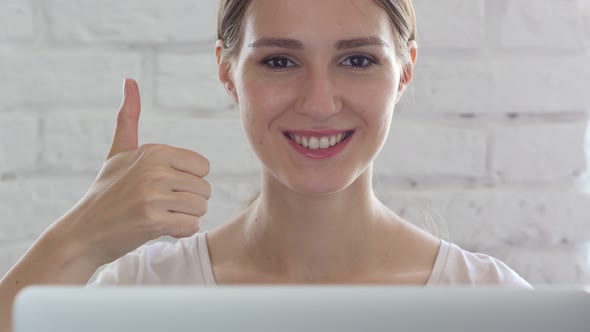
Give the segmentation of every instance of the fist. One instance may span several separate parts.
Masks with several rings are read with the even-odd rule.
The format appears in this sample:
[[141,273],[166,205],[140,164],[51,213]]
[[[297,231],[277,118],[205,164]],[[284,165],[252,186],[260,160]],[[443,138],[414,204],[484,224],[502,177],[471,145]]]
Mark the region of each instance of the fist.
[[211,185],[203,178],[211,171],[208,159],[193,151],[161,144],[149,144],[138,146],[138,125],[140,113],[140,100],[139,89],[135,80],[125,79],[124,99],[117,115],[117,123],[112,145],[105,161],[95,181],[85,195],[63,220],[64,225],[70,234],[81,241],[80,247],[98,264],[105,264],[111,262],[151,240],[166,235],[176,237],[188,237],[199,231],[201,217],[207,212],[208,200],[211,195]]

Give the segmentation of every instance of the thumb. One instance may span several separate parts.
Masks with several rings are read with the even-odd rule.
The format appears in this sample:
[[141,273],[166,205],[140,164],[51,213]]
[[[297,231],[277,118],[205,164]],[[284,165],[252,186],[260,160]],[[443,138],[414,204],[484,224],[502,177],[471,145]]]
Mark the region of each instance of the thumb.
[[114,137],[111,148],[107,157],[107,160],[119,153],[127,151],[138,149],[138,125],[141,107],[139,89],[136,81],[132,79],[126,78],[124,81],[124,98],[117,115],[117,122]]

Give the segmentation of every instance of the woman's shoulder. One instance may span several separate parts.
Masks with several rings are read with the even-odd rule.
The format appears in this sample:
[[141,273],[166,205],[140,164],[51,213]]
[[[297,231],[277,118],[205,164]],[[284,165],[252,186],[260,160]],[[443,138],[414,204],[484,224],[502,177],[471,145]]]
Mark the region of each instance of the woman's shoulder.
[[162,240],[143,245],[113,262],[102,267],[88,283],[86,287],[114,285],[139,285],[162,284],[205,284],[209,281],[207,277],[207,268],[211,268],[208,259],[208,252],[205,241],[205,233],[197,233],[190,237],[170,241]]
[[468,251],[453,243],[441,240],[438,258],[433,268],[432,275],[429,281],[429,285],[436,286],[496,286],[526,288],[532,288],[532,286],[512,269],[503,262],[496,258],[482,253],[472,252]]

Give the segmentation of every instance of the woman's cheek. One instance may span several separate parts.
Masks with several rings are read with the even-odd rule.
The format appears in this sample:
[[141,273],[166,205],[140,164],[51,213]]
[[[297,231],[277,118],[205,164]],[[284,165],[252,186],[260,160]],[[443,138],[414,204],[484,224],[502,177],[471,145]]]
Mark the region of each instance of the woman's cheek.
[[248,107],[250,112],[257,112],[257,115],[271,116],[279,114],[284,111],[289,104],[289,100],[293,100],[296,91],[293,84],[287,82],[267,79],[260,79],[247,81],[245,85],[245,96],[248,100]]
[[240,110],[242,112],[243,122],[248,135],[252,144],[258,146],[262,144],[265,136],[269,134],[267,129],[270,127],[276,112],[279,108],[273,95],[275,89],[263,82],[256,80],[244,81],[243,95]]

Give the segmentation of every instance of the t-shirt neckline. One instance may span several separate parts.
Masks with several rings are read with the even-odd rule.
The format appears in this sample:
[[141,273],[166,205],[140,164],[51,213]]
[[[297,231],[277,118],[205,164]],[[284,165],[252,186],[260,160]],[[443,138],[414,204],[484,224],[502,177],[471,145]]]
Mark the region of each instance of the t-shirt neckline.
[[[207,230],[197,236],[197,243],[201,267],[202,276],[206,286],[211,287],[216,287],[218,286],[213,273],[212,266],[208,249],[207,238]],[[431,274],[424,287],[432,287],[438,285],[443,274],[451,244],[441,238],[438,252]]]

